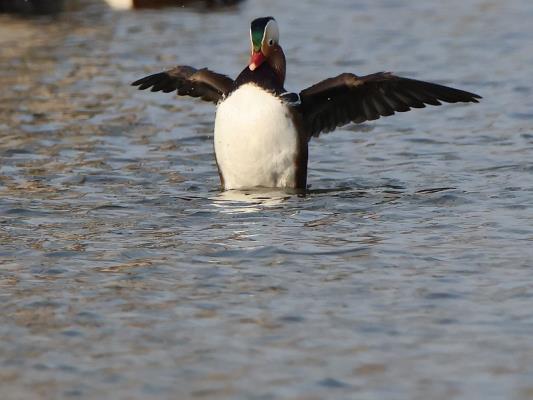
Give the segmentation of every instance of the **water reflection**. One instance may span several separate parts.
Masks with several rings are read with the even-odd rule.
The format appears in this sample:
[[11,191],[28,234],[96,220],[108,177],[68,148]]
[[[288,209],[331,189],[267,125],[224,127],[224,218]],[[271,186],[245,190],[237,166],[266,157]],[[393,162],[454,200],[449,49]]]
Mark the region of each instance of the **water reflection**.
[[221,192],[212,197],[213,204],[224,212],[229,214],[240,213],[250,213],[259,211],[266,208],[278,207],[298,193],[290,193],[286,191],[269,189],[265,189],[243,190],[230,190]]

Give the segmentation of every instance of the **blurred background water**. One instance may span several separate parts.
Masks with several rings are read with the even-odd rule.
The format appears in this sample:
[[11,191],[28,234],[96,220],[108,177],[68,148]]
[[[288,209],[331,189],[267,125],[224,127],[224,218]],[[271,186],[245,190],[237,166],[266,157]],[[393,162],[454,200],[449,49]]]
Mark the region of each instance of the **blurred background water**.
[[[533,107],[531,71],[533,60],[533,3],[528,0],[463,0],[412,2],[405,0],[200,1],[175,3],[162,1],[89,0],[21,3],[2,1],[0,20],[0,382],[1,399],[445,399],[533,399]],[[180,63],[209,68],[235,77],[247,62],[249,20],[273,14],[280,24],[281,40],[288,58],[287,89],[298,90],[344,71],[365,74],[388,69],[400,75],[452,85],[485,96],[479,105],[452,105],[415,111],[361,125],[351,125],[313,141],[310,150],[310,195],[299,197],[280,192],[219,192],[212,147],[214,107],[195,100],[136,91],[129,82]]]

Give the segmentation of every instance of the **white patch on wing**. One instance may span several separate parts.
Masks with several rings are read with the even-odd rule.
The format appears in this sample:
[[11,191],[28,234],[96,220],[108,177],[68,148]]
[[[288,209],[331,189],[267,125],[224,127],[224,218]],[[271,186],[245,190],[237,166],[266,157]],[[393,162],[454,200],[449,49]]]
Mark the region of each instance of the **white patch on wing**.
[[292,188],[296,186],[295,161],[298,150],[298,140],[297,133],[287,106],[279,99],[273,95],[253,84],[246,84],[239,88],[218,106],[215,123],[214,143],[217,162],[224,178],[225,189],[243,189],[261,186],[266,187]]

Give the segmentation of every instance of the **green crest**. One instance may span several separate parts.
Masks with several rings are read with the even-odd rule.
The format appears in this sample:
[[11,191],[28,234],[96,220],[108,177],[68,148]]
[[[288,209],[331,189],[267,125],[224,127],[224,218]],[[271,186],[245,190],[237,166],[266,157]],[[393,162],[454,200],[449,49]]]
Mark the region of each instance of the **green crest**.
[[260,51],[262,43],[263,38],[265,33],[266,26],[269,21],[275,19],[272,17],[264,17],[262,18],[258,18],[252,21],[251,26],[251,36],[252,44],[254,51]]

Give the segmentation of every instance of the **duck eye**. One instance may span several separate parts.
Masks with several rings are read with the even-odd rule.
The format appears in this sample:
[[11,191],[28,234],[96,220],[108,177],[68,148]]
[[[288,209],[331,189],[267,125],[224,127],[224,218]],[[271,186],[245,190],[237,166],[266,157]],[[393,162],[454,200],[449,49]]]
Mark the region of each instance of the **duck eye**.
[[270,39],[268,42],[269,46],[272,46],[274,43],[273,39]]

